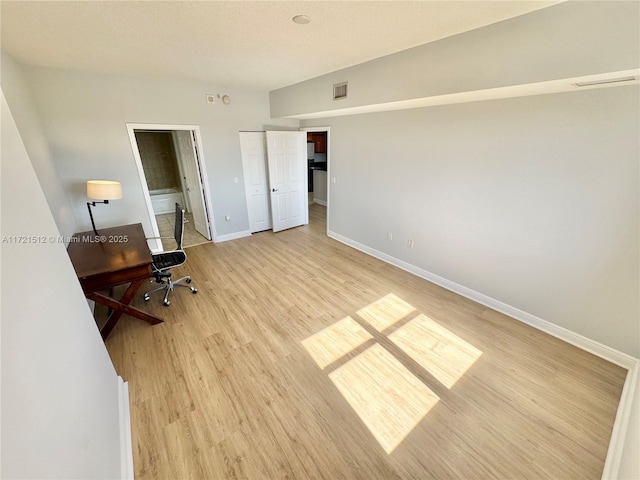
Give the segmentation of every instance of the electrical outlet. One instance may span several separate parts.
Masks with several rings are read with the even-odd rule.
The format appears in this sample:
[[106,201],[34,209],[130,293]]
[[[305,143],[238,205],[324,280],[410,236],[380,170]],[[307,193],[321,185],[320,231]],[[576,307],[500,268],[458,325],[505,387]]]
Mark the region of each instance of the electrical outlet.
[[387,238],[388,240],[392,240],[393,239],[393,235],[392,232],[388,232],[387,234]]
[[412,240],[408,240],[407,245],[409,248],[413,248],[414,246],[414,241]]

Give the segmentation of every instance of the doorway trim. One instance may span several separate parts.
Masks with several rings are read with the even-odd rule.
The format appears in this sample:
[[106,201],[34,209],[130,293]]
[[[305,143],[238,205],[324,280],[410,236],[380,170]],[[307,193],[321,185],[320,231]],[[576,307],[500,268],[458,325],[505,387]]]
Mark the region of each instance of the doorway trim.
[[[150,195],[135,135],[135,130],[166,131],[172,131],[176,130],[185,131],[194,131],[195,145],[197,152],[195,159],[196,163],[201,175],[204,199],[205,216],[207,216],[209,233],[214,242],[216,241],[216,229],[212,211],[211,196],[209,190],[209,184],[206,170],[199,126],[195,125],[153,124],[149,124],[127,123],[126,125],[138,173],[139,179],[146,205],[149,219],[154,237],[160,237],[158,226],[152,206]],[[152,251],[157,252],[163,249],[161,238],[148,240]]]
[[330,145],[331,141],[330,126],[319,126],[317,127],[300,127],[299,130],[306,132],[326,132],[327,134],[326,156],[327,166],[327,194],[326,217],[326,233],[329,237],[330,228],[329,230],[331,191],[330,192],[331,180],[331,173],[332,163],[330,160]]

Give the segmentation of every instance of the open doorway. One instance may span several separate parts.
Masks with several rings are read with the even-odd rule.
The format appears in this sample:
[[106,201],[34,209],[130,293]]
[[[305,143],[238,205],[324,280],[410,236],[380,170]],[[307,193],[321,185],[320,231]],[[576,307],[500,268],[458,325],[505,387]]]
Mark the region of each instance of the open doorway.
[[299,129],[307,133],[307,139],[308,176],[309,216],[310,223],[324,222],[323,228],[328,234],[329,220],[330,159],[330,127],[307,127]]
[[175,203],[182,205],[186,210],[183,247],[187,247],[210,241],[212,235],[209,199],[203,164],[200,153],[198,127],[162,125],[127,125],[150,217],[155,236],[172,238],[174,234],[175,210]]

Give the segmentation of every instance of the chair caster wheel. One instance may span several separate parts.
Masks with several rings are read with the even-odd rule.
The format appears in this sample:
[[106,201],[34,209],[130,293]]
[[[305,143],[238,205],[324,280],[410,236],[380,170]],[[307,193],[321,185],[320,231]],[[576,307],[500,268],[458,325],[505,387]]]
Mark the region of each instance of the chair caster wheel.
[[163,302],[163,305],[166,307],[170,306],[171,301],[170,303],[170,301],[167,301]]
[[192,282],[191,278],[189,277],[185,280],[187,282],[185,283],[189,283],[188,284]]
[[199,291],[195,288],[191,288],[192,293],[195,294]]
[[149,296],[145,294],[143,298],[144,298],[144,301],[149,301],[150,299],[150,297]]

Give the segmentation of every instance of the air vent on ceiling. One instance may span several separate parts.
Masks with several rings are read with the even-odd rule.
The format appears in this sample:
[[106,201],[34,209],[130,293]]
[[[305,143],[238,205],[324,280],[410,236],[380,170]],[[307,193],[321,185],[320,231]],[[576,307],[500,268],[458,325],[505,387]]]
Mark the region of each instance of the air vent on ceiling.
[[348,82],[341,82],[343,83],[334,84],[333,87],[333,99],[336,100],[343,99],[347,98],[348,90]]
[[583,82],[578,82],[573,85],[580,87],[600,85],[615,83],[626,82],[637,80],[635,76],[628,76],[624,77],[613,78],[598,80]]

